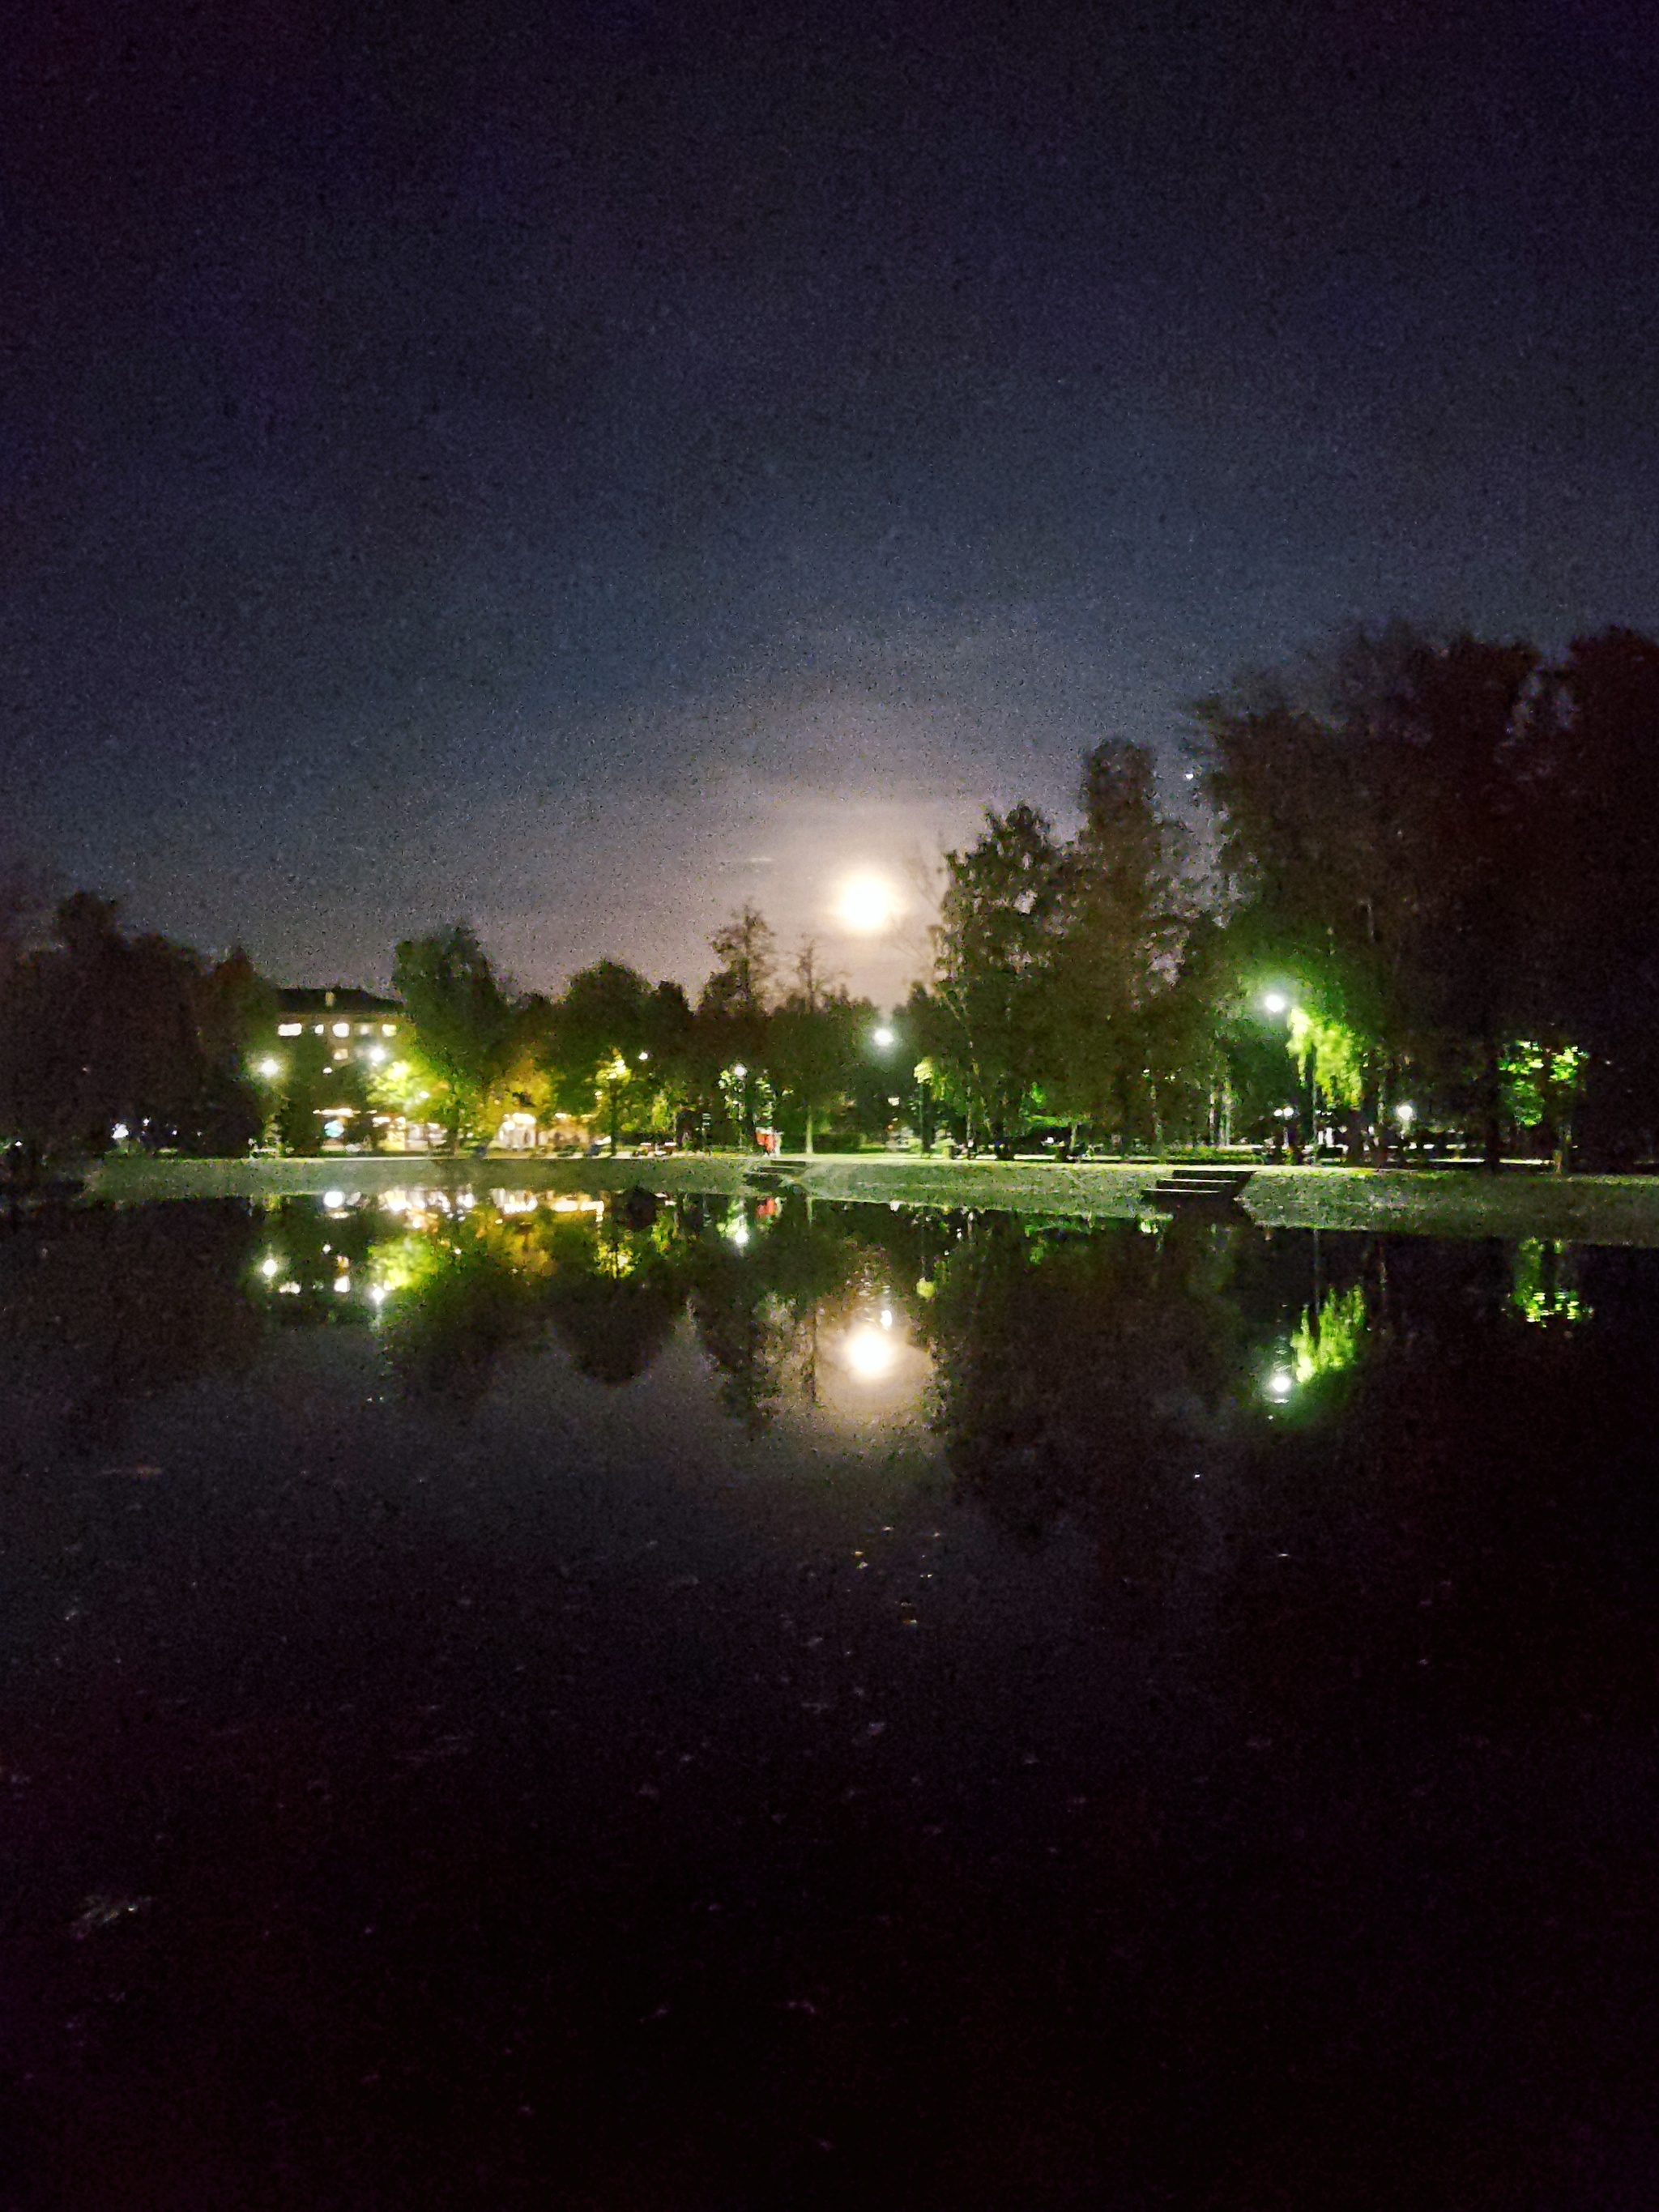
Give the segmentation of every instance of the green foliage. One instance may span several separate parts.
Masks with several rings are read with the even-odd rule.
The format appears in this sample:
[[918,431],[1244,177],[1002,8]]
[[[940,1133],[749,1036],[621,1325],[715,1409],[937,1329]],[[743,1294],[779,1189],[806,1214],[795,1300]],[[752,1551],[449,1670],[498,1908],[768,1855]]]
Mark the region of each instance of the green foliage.
[[1528,1238],[1517,1240],[1513,1253],[1511,1303],[1522,1319],[1533,1326],[1571,1328],[1592,1317],[1593,1309],[1578,1296],[1574,1272],[1572,1248],[1559,1240]]
[[1506,1108],[1519,1126],[1530,1129],[1546,1123],[1557,1127],[1569,1114],[1582,1088],[1589,1056],[1582,1048],[1570,1043],[1553,1046],[1529,1039],[1519,1039],[1506,1047],[1501,1062]]
[[393,983],[410,1014],[422,1066],[431,1081],[428,1117],[447,1129],[452,1148],[486,1133],[487,1101],[506,1074],[516,1041],[517,1006],[501,984],[471,927],[459,922],[445,932],[398,945]]
[[1368,1330],[1368,1307],[1364,1285],[1357,1282],[1346,1287],[1328,1291],[1316,1310],[1306,1310],[1291,1336],[1291,1370],[1297,1385],[1303,1388],[1323,1377],[1347,1372],[1355,1366],[1362,1355]]
[[864,1054],[865,1041],[876,1017],[868,1000],[854,1000],[843,987],[829,985],[821,975],[815,946],[809,939],[797,958],[794,986],[770,1019],[766,1048],[769,1063],[783,1094],[799,1113],[805,1150],[813,1151],[818,1121],[844,1114]]
[[1368,1085],[1369,1057],[1365,1042],[1352,1026],[1335,1018],[1314,1012],[1298,1004],[1291,1007],[1287,1017],[1290,1054],[1304,1081],[1312,1080],[1319,1096],[1334,1107],[1357,1111],[1364,1104]]

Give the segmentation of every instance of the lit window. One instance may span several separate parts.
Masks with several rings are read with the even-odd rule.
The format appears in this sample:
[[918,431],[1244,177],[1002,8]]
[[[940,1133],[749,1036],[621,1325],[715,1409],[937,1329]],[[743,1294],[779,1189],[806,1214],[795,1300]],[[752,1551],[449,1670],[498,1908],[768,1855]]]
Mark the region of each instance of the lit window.
[[366,1023],[358,1023],[357,1027],[357,1035],[362,1036],[366,1036],[372,1033],[372,1025]]
[[395,1036],[397,1031],[397,1024],[393,1023],[385,1023],[381,1024],[381,1035],[389,1037]]
[[318,1024],[314,1025],[313,1033],[319,1036],[325,1034],[325,1024]]
[[349,1048],[343,1047],[335,1048],[332,1056],[333,1060],[337,1063],[346,1061],[349,1057]]
[[347,1022],[341,1021],[335,1023],[332,1026],[333,1034],[337,1037],[348,1037],[350,1034],[350,1024]]
[[296,1023],[280,1023],[277,1027],[277,1034],[282,1036],[295,1036],[302,1034],[303,1024]]

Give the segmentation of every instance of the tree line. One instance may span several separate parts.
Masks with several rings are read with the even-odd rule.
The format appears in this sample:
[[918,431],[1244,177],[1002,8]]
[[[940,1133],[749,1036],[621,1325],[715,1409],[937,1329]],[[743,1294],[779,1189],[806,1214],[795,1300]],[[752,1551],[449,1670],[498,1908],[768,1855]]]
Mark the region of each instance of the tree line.
[[1189,775],[1207,805],[1210,850],[1156,805],[1151,758],[1133,744],[1103,744],[1085,762],[1079,832],[1064,841],[1029,806],[992,817],[974,848],[948,855],[933,981],[913,997],[913,1021],[957,1109],[1004,1146],[1022,1124],[1045,1115],[1115,1140],[1154,1145],[1288,1130],[1306,1144],[1316,1123],[1347,1157],[1390,1157],[1432,1130],[1468,1140],[1493,1167],[1510,1147],[1613,1166],[1654,1156],[1659,1121],[1659,644],[1623,628],[1579,639],[1553,664],[1525,642],[1427,636],[1398,624],[1353,636],[1301,668],[1243,678],[1194,709]]
[[[1194,709],[1184,789],[1205,804],[1196,823],[1161,802],[1152,752],[1113,738],[1088,752],[1069,836],[1029,804],[988,813],[976,842],[945,855],[927,973],[889,1018],[829,975],[812,942],[785,958],[763,914],[746,905],[710,939],[715,963],[697,999],[610,959],[581,971],[556,999],[515,991],[465,923],[398,946],[393,977],[413,1034],[365,1085],[362,1107],[437,1122],[453,1146],[481,1141],[514,1109],[610,1134],[747,1144],[770,1128],[794,1148],[910,1131],[1010,1152],[1040,1131],[1058,1146],[1140,1149],[1262,1139],[1376,1159],[1439,1135],[1464,1141],[1494,1165],[1514,1147],[1610,1166],[1654,1156],[1659,1121],[1659,643],[1623,628],[1579,639],[1554,662],[1523,641],[1425,635],[1400,624],[1351,637],[1302,666],[1247,677]],[[237,1151],[273,1128],[272,1103],[247,1057],[276,1001],[243,954],[215,963],[157,937],[129,933],[111,902],[79,892],[47,916],[14,892],[0,915],[0,1133],[40,1151],[100,1149],[121,1127],[183,1149]]]

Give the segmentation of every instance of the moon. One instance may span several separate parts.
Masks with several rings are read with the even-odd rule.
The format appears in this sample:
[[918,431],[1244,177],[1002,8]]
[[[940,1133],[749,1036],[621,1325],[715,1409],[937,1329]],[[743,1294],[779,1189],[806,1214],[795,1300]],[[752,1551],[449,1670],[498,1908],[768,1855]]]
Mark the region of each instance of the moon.
[[836,917],[844,929],[854,934],[874,935],[887,928],[896,917],[900,902],[895,891],[884,879],[872,873],[862,873],[848,878],[840,887],[836,907]]

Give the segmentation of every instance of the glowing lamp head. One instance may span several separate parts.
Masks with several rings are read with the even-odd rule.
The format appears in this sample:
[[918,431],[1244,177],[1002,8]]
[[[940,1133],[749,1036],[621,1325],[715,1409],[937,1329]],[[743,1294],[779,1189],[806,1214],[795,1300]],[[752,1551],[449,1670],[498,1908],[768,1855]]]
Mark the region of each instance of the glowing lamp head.
[[272,1056],[267,1056],[261,1059],[257,1065],[257,1073],[268,1080],[275,1078],[281,1073],[281,1063]]
[[1279,991],[1274,990],[1264,994],[1261,1002],[1264,1008],[1269,1014],[1277,1016],[1288,1012],[1290,1002],[1286,995]]
[[886,1377],[896,1365],[900,1351],[890,1331],[873,1324],[865,1324],[849,1332],[844,1342],[843,1355],[847,1369],[858,1382],[874,1384]]
[[884,1025],[876,1029],[872,1033],[872,1041],[877,1048],[884,1051],[891,1048],[895,1042],[895,1034],[890,1026]]

